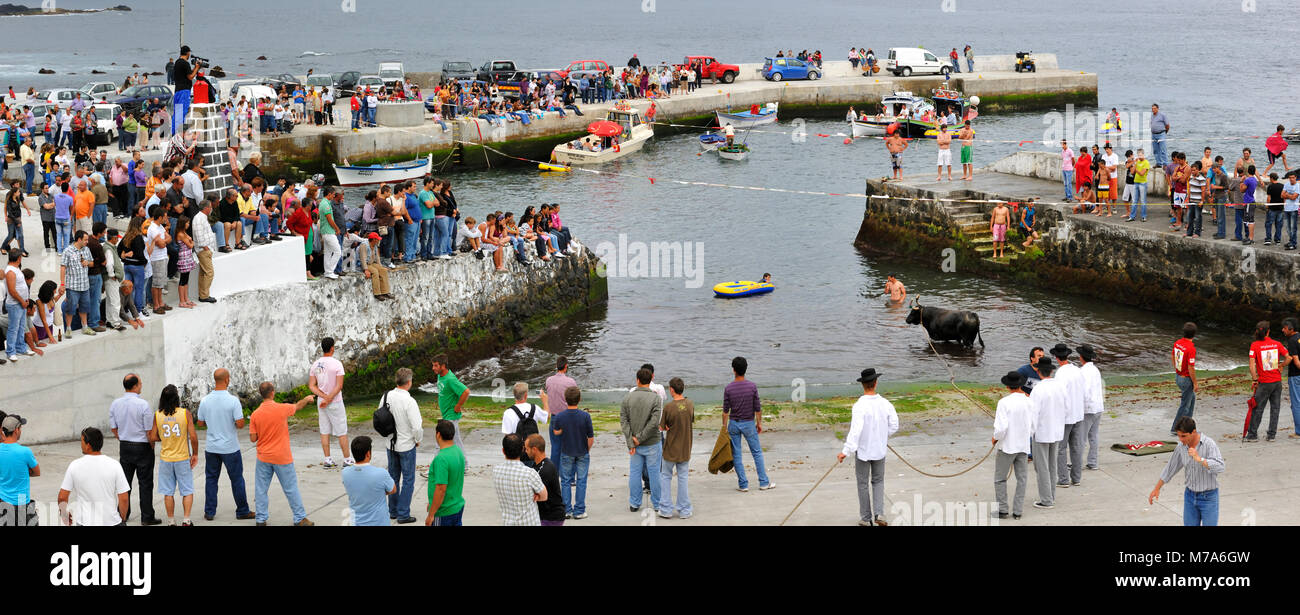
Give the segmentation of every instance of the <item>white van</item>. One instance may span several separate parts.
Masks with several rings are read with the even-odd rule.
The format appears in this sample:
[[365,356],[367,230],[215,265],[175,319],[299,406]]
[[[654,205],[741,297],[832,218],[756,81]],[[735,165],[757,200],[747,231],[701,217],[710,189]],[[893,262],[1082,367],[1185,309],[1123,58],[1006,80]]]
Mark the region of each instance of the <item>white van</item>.
[[884,68],[897,76],[907,77],[915,73],[920,74],[925,73],[947,75],[951,70],[951,66],[938,58],[932,53],[922,48],[890,48]]
[[378,75],[382,80],[384,85],[390,89],[403,82],[405,78],[404,67],[401,62],[380,62]]

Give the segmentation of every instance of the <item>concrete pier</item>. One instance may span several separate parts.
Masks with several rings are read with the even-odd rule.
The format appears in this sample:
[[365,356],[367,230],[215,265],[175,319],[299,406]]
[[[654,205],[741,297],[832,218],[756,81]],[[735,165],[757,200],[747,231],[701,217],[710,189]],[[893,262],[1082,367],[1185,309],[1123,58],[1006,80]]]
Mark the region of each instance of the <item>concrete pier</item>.
[[[1261,207],[1256,213],[1256,243],[1248,247],[1234,240],[1234,213],[1227,209],[1226,240],[1211,239],[1218,229],[1207,213],[1201,238],[1186,237],[1183,231],[1170,232],[1168,198],[1158,194],[1148,199],[1147,221],[1126,222],[1124,203],[1112,217],[1072,213],[1073,204],[1062,203],[1065,194],[1060,180],[1026,177],[996,170],[1032,168],[1040,154],[1017,154],[975,172],[973,181],[936,181],[930,172],[897,180],[868,180],[865,216],[854,244],[863,250],[896,255],[939,266],[955,250],[957,272],[995,277],[1157,311],[1249,327],[1262,318],[1274,320],[1300,312],[1300,256],[1277,245],[1263,246],[1264,215]],[[1041,238],[1023,249],[1024,234],[1014,227],[1008,232],[1006,256],[994,260],[989,220],[996,201],[1012,201],[1017,225],[1024,200],[1038,199],[1035,227]]]
[[[1066,104],[1095,105],[1097,100],[1097,74],[1058,69],[1054,55],[1041,53],[1038,73],[1015,73],[1004,56],[981,56],[976,59],[977,72],[954,74],[949,81],[940,76],[895,77],[884,71],[868,78],[852,68],[847,61],[825,62],[821,80],[768,82],[758,74],[761,64],[741,65],[741,72],[734,84],[704,84],[694,92],[657,100],[656,132],[673,131],[667,124],[707,125],[714,120],[714,111],[779,101],[781,118],[842,116],[849,106],[867,108],[895,91],[906,90],[922,95],[942,86],[981,97],[981,113],[1052,108]],[[261,140],[269,172],[328,172],[329,166],[346,158],[355,165],[413,159],[417,154],[433,153],[439,173],[457,166],[479,168],[516,162],[494,153],[484,155],[480,143],[516,156],[545,161],[554,145],[585,133],[587,124],[603,117],[611,104],[578,105],[585,115],[550,113],[526,126],[517,122],[499,126],[477,119],[448,120],[446,130],[429,120],[417,127],[382,127],[351,131],[346,102],[341,100],[335,127],[297,126],[291,135]],[[650,100],[631,101],[642,109],[649,108]],[[457,141],[469,142],[455,152]]]

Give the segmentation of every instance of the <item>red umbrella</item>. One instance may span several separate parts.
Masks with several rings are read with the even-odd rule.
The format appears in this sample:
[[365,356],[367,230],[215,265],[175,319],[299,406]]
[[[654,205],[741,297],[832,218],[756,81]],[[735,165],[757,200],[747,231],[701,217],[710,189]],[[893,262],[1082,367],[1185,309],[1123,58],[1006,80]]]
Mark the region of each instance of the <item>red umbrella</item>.
[[613,137],[622,134],[623,128],[621,124],[611,121],[604,120],[594,122],[588,126],[588,133],[601,137]]

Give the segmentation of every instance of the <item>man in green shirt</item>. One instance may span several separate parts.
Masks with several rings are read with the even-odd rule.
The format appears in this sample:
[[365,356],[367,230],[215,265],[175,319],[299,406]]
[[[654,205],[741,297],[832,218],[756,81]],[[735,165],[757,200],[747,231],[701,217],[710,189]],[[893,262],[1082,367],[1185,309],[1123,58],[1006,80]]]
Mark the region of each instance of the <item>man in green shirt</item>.
[[434,488],[428,489],[429,499],[428,515],[425,521],[425,526],[461,526],[465,502],[463,495],[463,487],[466,465],[463,450],[452,441],[458,434],[458,428],[452,421],[443,419],[438,422],[435,429],[439,452],[431,464],[429,472],[429,484]]
[[431,260],[436,256],[435,233],[436,208],[438,201],[434,191],[437,183],[432,177],[424,179],[424,189],[417,195],[421,205],[421,215],[419,236],[420,242],[419,257],[424,260]]
[[341,187],[328,187],[326,191],[326,197],[320,201],[318,210],[320,231],[322,240],[325,261],[324,266],[325,278],[335,279],[339,277],[336,272],[341,256],[341,248],[339,242],[340,227],[335,218],[333,209],[335,203],[341,199],[342,195]]
[[454,443],[463,453],[464,448],[459,427],[459,421],[463,414],[463,406],[470,393],[469,389],[449,370],[447,355],[440,354],[432,359],[432,368],[438,379],[439,395],[438,399],[439,409],[443,419],[452,423],[455,428]]

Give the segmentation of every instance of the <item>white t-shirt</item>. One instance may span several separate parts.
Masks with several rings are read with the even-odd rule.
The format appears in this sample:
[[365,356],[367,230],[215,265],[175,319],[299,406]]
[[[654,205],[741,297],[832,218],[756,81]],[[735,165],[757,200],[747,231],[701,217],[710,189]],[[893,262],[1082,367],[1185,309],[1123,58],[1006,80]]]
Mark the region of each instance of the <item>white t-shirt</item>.
[[534,419],[539,426],[548,422],[549,415],[540,404],[533,404],[530,407],[530,402],[525,401],[514,405],[504,411],[502,423],[502,434],[514,434],[519,422],[519,417],[514,413],[514,408],[518,408],[521,414],[526,417],[532,407],[535,407]]
[[129,492],[130,488],[119,462],[105,455],[85,455],[71,462],[67,468],[60,488],[71,492],[69,509],[74,524],[86,526],[115,526],[122,521],[118,511],[118,494]]
[[1117,179],[1119,166],[1119,159],[1117,154],[1112,153],[1110,154],[1103,155],[1103,160],[1107,166],[1114,167],[1116,169],[1110,172],[1109,177]]
[[[311,373],[315,378],[318,389],[327,393],[333,392],[338,385],[338,381],[345,373],[341,362],[331,356],[327,357],[323,356],[314,363],[311,369]],[[341,392],[327,405],[340,407],[344,406],[343,397]],[[319,408],[328,407],[318,398],[317,403]]]
[[166,234],[165,224],[155,222],[150,225],[146,238],[146,251],[153,250],[149,254],[149,262],[165,261],[169,258],[166,246],[159,247],[155,244],[156,238],[160,237]]
[[284,107],[279,104],[276,104],[273,109],[273,118],[278,121],[283,119],[285,112]]

